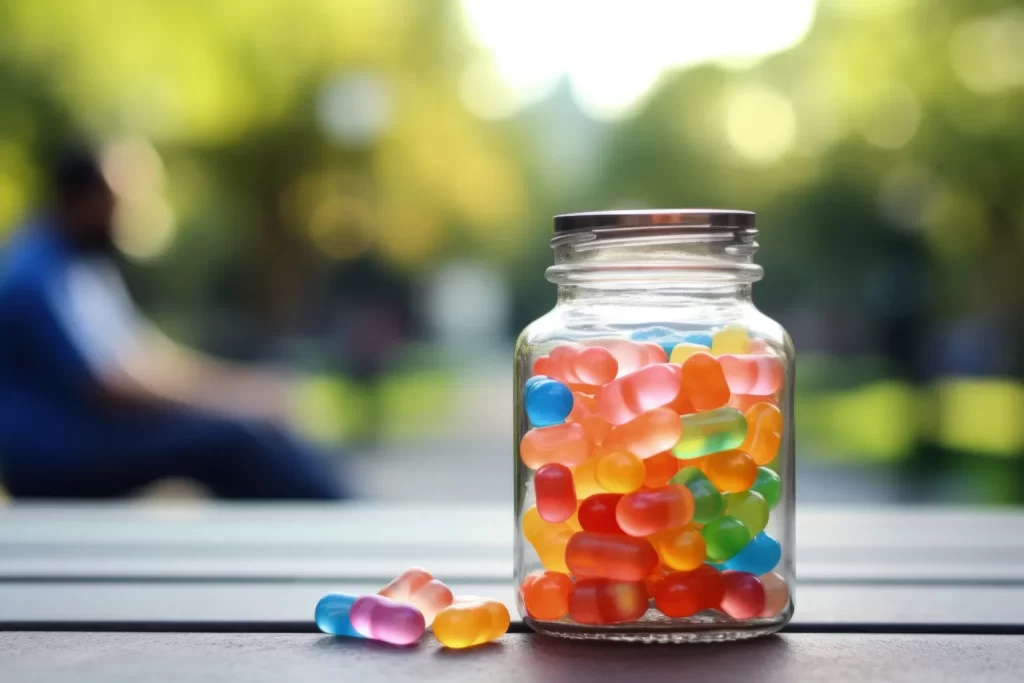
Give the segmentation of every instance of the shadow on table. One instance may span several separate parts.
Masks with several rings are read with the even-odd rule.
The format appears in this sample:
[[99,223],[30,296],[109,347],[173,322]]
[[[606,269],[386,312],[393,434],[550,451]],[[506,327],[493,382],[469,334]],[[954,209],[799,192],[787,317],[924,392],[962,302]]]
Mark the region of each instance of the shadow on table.
[[369,639],[348,637],[339,637],[324,635],[316,640],[313,647],[319,650],[345,652],[357,652],[367,654],[385,654],[389,656],[418,655],[429,650],[429,644],[423,640],[408,646],[399,646]]
[[653,644],[645,645],[623,642],[572,641],[534,635],[521,641],[522,661],[535,680],[570,681],[610,681],[645,680],[648,675],[656,676],[670,670],[679,674],[681,680],[686,669],[717,680],[757,680],[758,671],[781,669],[790,652],[790,647],[784,638],[773,636],[738,642],[672,645]]

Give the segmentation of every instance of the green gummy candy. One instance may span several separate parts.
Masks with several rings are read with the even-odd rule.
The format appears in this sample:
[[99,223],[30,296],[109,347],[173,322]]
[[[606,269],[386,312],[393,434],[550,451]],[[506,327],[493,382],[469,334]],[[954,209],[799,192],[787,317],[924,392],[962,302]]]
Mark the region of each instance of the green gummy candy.
[[728,516],[736,518],[743,523],[752,537],[763,531],[767,524],[769,517],[769,505],[761,494],[755,491],[745,491],[743,492],[726,494],[724,513]]
[[714,562],[721,563],[730,559],[746,546],[751,539],[751,534],[744,524],[738,519],[724,515],[705,525],[701,531],[706,544],[707,557]]
[[711,481],[697,467],[691,466],[682,469],[671,479],[671,483],[685,486],[692,493],[694,500],[694,510],[693,521],[703,524],[707,523],[719,516],[723,509],[723,498],[721,494]]
[[712,453],[737,448],[745,441],[747,430],[747,422],[744,414],[733,408],[726,407],[708,411],[685,415],[681,418],[682,424],[682,436],[671,452],[677,459],[693,459]]
[[763,466],[758,468],[758,473],[751,490],[760,494],[768,504],[769,508],[772,509],[778,504],[781,496],[781,481],[778,475],[773,470]]

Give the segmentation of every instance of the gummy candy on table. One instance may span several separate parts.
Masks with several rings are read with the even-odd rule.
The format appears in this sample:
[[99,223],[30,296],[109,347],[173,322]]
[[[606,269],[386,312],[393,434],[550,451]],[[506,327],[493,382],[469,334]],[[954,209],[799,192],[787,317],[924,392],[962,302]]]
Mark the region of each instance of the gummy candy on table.
[[614,451],[597,456],[595,474],[598,484],[607,491],[614,493],[629,493],[637,490],[641,487],[646,476],[646,472],[641,459],[631,453],[623,451]]
[[596,394],[598,411],[602,418],[613,425],[622,425],[634,419],[643,413],[669,404],[679,396],[681,385],[681,369],[677,366],[666,363],[645,366],[637,371],[619,378],[603,386]]
[[520,455],[524,463],[531,469],[536,469],[546,463],[558,463],[568,466],[577,465],[585,461],[591,456],[592,448],[583,426],[577,423],[566,423],[547,427],[532,428],[523,436],[520,446]]
[[536,507],[542,519],[548,522],[565,522],[575,513],[577,500],[572,471],[563,465],[556,463],[549,463],[540,467],[536,472],[534,478],[534,484],[536,499]]
[[739,492],[747,490],[755,483],[757,475],[757,466],[752,457],[748,454],[740,450],[729,450],[715,453],[708,456],[703,468],[705,473],[712,483],[721,491],[725,493]]
[[722,515],[704,526],[701,531],[705,541],[708,560],[715,562],[725,562],[737,554],[752,539],[749,530],[738,520],[732,517]]
[[616,506],[623,495],[615,493],[600,493],[589,496],[579,503],[579,521],[583,530],[600,533],[625,535],[616,520]]
[[613,534],[606,534],[585,531],[575,533],[565,549],[565,558],[570,574],[577,578],[605,578],[620,581],[643,581],[658,563],[658,555],[649,541],[645,539]]
[[722,513],[724,505],[723,496],[702,471],[696,466],[683,467],[671,480],[672,484],[684,485],[692,494],[694,501],[694,508],[693,521],[702,524],[706,524],[716,518]]
[[709,353],[701,352],[691,355],[682,365],[682,391],[686,394],[694,408],[699,411],[707,411],[726,406],[731,395],[730,389],[727,383],[719,360]]
[[682,425],[679,415],[669,408],[663,407],[653,409],[641,414],[630,421],[612,428],[605,438],[602,445],[609,449],[620,449],[625,450],[641,458],[648,458],[673,447],[679,440],[682,435]]
[[[725,495],[725,502],[724,513],[741,521],[755,538],[766,527],[769,517],[769,506],[763,496],[755,491],[749,490],[735,493],[729,493]],[[764,572],[752,572],[758,574]]]
[[626,495],[619,501],[616,510],[616,520],[624,532],[632,536],[643,537],[649,536],[663,530],[684,526],[690,522],[693,516],[694,508],[693,496],[686,487],[674,484],[654,489],[642,489]]
[[596,476],[596,468],[599,457],[592,457],[583,463],[573,468],[573,474],[576,493],[578,499],[583,499],[595,494],[608,492],[599,483]]
[[728,325],[712,335],[711,351],[717,356],[724,354],[743,354],[749,351],[750,342],[746,328],[739,325]]
[[549,571],[537,571],[529,574],[521,584],[520,591],[525,608],[531,617],[542,620],[558,620],[568,612],[568,604],[569,594],[573,585],[572,579],[567,575],[562,573]]
[[581,424],[592,444],[596,446],[602,443],[612,429],[611,425],[602,419],[598,413],[595,398],[579,392],[575,392],[573,408],[566,421]]
[[748,544],[735,555],[724,563],[727,569],[736,570],[757,575],[765,574],[773,570],[778,564],[781,559],[782,552],[780,543],[773,537],[762,531],[755,536]]
[[690,459],[729,449],[737,448],[746,439],[747,421],[743,414],[732,408],[725,407],[709,411],[682,416],[682,435],[678,443],[671,450],[678,459]]
[[766,501],[771,509],[777,505],[781,497],[781,481],[779,475],[769,468],[761,466],[757,470],[757,475],[754,483],[750,489],[760,494]]
[[470,601],[458,601],[441,611],[436,617],[433,628],[434,635],[444,646],[454,649],[467,648],[495,640],[505,634],[508,630],[511,620],[508,610],[503,603],[492,599],[482,598]]
[[569,598],[569,617],[578,623],[591,625],[610,624],[637,620],[645,614],[649,604],[646,587],[643,581],[633,582],[625,582],[599,578],[578,580],[574,585]]
[[567,523],[550,523],[543,520],[535,506],[523,512],[521,527],[525,538],[532,545],[545,569],[565,573],[569,573],[565,561],[565,550],[569,540],[574,534],[573,530]]
[[777,573],[771,572],[759,577],[761,581],[765,594],[765,604],[764,609],[760,615],[763,618],[769,618],[778,615],[785,608],[789,601],[789,587],[785,580]]
[[656,488],[667,485],[679,469],[680,461],[667,451],[664,451],[653,456],[643,460],[646,473],[645,479],[643,485],[648,488]]
[[527,382],[524,394],[524,403],[526,412],[531,424],[536,427],[545,427],[564,423],[572,410],[574,404],[573,393],[565,384],[553,379],[542,379],[538,382]]
[[421,568],[410,568],[403,572],[378,592],[378,595],[415,607],[423,614],[426,625],[429,627],[438,612],[452,603],[453,597],[451,590],[443,583],[435,578],[428,572]]
[[781,388],[784,380],[784,369],[780,358],[771,354],[721,354],[719,358],[724,375],[730,389],[733,393],[765,396],[772,395]]
[[395,645],[406,645],[416,642],[422,635],[425,629],[425,619],[423,614],[413,606],[395,601],[379,595],[366,595],[357,599],[351,607],[350,616],[353,628],[365,637]]
[[678,571],[689,571],[695,569],[703,564],[706,556],[705,542],[699,530],[688,527],[670,529],[648,537],[658,553],[662,564]]
[[353,628],[350,617],[351,608],[358,596],[335,592],[323,595],[316,606],[314,616],[317,627],[324,633],[337,636],[365,637]]
[[761,402],[750,407],[745,414],[748,424],[747,436],[740,449],[750,454],[757,465],[766,465],[775,459],[782,438],[783,424],[783,416],[778,407],[771,403]]
[[645,580],[645,586],[649,597],[653,600],[656,585],[674,571],[663,565],[658,565]]
[[675,345],[670,354],[669,362],[681,365],[690,357],[698,353],[706,352],[709,350],[707,346],[686,342],[682,342]]
[[757,576],[744,572],[728,570],[721,573],[725,590],[720,606],[721,610],[733,618],[739,620],[744,620],[759,617],[765,609],[765,593],[764,588]]

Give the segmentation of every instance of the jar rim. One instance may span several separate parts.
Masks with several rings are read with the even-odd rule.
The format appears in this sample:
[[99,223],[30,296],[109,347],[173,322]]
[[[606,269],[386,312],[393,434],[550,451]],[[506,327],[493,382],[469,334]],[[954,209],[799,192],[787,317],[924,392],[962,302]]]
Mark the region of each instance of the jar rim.
[[562,214],[554,216],[554,232],[556,236],[574,232],[607,230],[652,228],[660,229],[673,228],[684,230],[739,231],[756,229],[756,215],[753,211],[725,209],[677,208],[679,209],[668,209],[618,210]]

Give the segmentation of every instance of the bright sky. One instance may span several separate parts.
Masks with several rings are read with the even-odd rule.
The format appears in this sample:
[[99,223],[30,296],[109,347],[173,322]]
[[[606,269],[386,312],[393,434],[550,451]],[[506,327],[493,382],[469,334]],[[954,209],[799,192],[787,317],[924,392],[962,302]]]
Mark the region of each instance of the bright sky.
[[461,0],[468,34],[485,52],[485,57],[468,67],[459,88],[467,105],[477,114],[491,119],[508,116],[547,95],[562,76],[568,77],[575,98],[584,111],[595,118],[612,119],[628,116],[651,90],[664,70],[720,60],[745,64],[795,45],[807,34],[813,20],[816,0],[555,0]]

